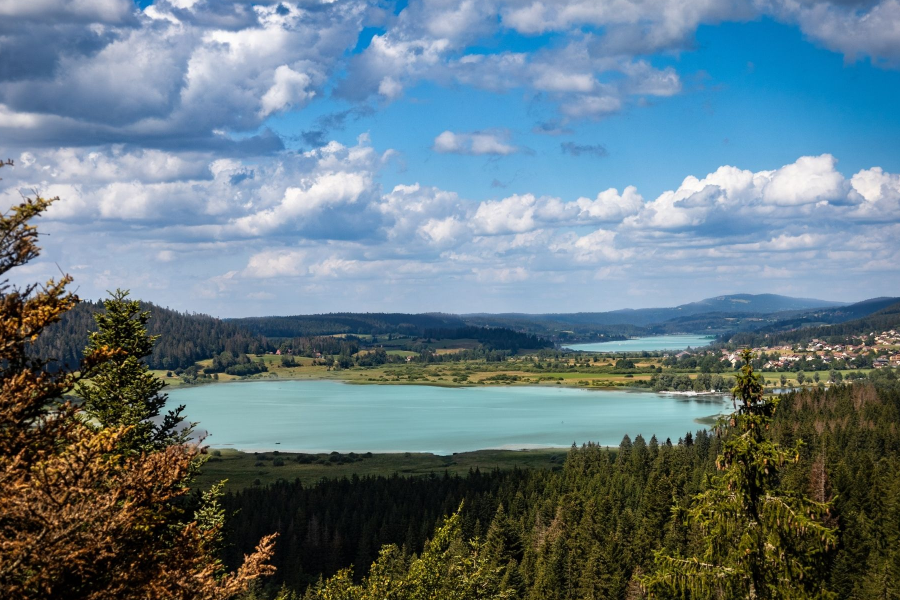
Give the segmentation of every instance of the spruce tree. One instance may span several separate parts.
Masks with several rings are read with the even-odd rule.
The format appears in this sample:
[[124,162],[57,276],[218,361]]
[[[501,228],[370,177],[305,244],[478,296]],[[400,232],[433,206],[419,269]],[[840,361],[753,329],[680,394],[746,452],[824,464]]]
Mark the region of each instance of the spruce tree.
[[225,574],[211,548],[218,538],[221,525],[210,519],[175,524],[170,518],[187,489],[184,484],[200,450],[194,445],[173,445],[157,452],[123,453],[119,451],[128,428],[88,428],[78,408],[64,398],[80,378],[93,376],[95,367],[113,359],[114,351],[107,346],[84,357],[79,374],[68,370],[49,370],[47,361],[33,357],[34,341],[78,302],[78,298],[65,290],[71,278],[20,287],[10,283],[7,274],[38,256],[38,233],[32,222],[54,202],[40,197],[26,200],[0,215],[0,587],[2,598],[72,600],[96,600],[118,598],[184,600],[224,600],[244,591],[255,578],[272,573],[273,536],[265,537],[235,572]]
[[765,436],[778,404],[778,399],[764,396],[761,379],[751,366],[752,353],[747,349],[743,353],[744,366],[737,375],[732,395],[737,410],[729,417],[723,453],[717,457],[716,466],[720,472],[694,500],[685,518],[702,536],[702,554],[689,557],[656,553],[656,571],[641,580],[650,597],[687,596],[694,598],[825,598],[832,596],[823,589],[820,577],[825,553],[836,545],[836,531],[824,525],[822,519],[830,509],[829,503],[815,502],[800,495],[779,491],[779,472],[784,464],[799,457],[799,445],[785,450]]
[[168,397],[162,391],[166,384],[153,374],[142,359],[150,355],[158,336],[149,336],[146,326],[150,318],[150,311],[142,311],[139,302],[128,298],[129,291],[117,289],[104,303],[105,312],[95,313],[94,318],[98,326],[98,331],[91,333],[85,352],[86,356],[101,351],[107,351],[109,358],[99,365],[89,381],[80,383],[75,390],[84,402],[84,412],[91,423],[102,428],[130,427],[123,441],[123,450],[137,452],[160,450],[170,445],[184,443],[189,436],[191,425],[184,426],[183,405],[169,411],[161,419],[157,419],[165,406]]

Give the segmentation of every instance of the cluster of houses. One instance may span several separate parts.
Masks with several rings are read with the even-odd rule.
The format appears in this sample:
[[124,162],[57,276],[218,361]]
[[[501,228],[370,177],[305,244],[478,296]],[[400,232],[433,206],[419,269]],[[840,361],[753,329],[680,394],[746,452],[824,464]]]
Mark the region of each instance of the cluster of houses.
[[[794,348],[790,346],[766,347],[753,348],[752,351],[757,355],[764,352],[769,355],[777,354],[777,358],[772,357],[762,367],[767,370],[772,369],[790,368],[791,364],[802,359],[820,358],[826,365],[838,360],[851,361],[860,355],[874,350],[879,354],[873,361],[873,368],[900,367],[900,333],[894,329],[877,334],[873,332],[863,337],[874,338],[875,345],[832,344],[815,338],[802,348]],[[741,361],[740,352],[731,351],[722,349],[722,360],[727,361],[736,367]]]

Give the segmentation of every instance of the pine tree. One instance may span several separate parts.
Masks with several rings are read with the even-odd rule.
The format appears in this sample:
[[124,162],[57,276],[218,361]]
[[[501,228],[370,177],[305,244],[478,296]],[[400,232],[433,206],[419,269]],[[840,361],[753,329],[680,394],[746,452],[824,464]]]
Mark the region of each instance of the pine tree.
[[781,492],[778,488],[780,468],[788,461],[799,459],[799,445],[787,451],[765,437],[778,403],[777,399],[764,397],[761,377],[752,371],[750,350],[743,352],[744,363],[731,394],[738,410],[729,417],[727,438],[715,465],[721,474],[713,479],[705,491],[696,496],[685,517],[702,535],[703,554],[692,557],[670,556],[661,551],[655,556],[656,571],[641,581],[651,597],[664,597],[672,593],[698,598],[738,597],[759,599],[780,598],[825,598],[831,595],[822,588],[820,577],[824,554],[836,545],[836,531],[824,525],[821,518],[829,512],[829,504],[810,500],[800,495]]
[[167,396],[161,392],[166,384],[152,373],[142,359],[150,355],[159,336],[149,336],[146,329],[151,313],[141,310],[139,301],[128,299],[129,292],[118,289],[104,303],[105,312],[93,315],[99,330],[91,333],[85,355],[106,350],[110,357],[97,366],[89,381],[78,383],[77,393],[84,401],[84,412],[91,422],[102,428],[130,427],[123,441],[123,449],[136,452],[158,450],[174,444],[184,443],[189,435],[190,428],[183,425],[183,405],[169,411],[159,423],[153,421],[165,407]]
[[[60,280],[21,288],[0,280],[0,589],[5,599],[101,600],[117,598],[187,600],[218,600],[234,596],[260,575],[271,573],[272,537],[264,538],[236,573],[223,573],[208,545],[219,537],[215,525],[205,531],[196,522],[178,523],[169,518],[176,510],[177,499],[186,493],[184,482],[199,451],[194,445],[171,445],[160,451],[126,455],[117,452],[129,430],[121,427],[96,430],[85,425],[78,408],[63,399],[81,377],[92,376],[95,366],[113,358],[112,350],[98,347],[82,362],[80,375],[70,371],[48,372],[46,362],[33,357],[30,350],[42,332],[79,301],[65,289],[71,279],[66,275]],[[0,277],[38,256],[37,231],[29,222],[46,209],[53,200],[32,198],[0,215]]]

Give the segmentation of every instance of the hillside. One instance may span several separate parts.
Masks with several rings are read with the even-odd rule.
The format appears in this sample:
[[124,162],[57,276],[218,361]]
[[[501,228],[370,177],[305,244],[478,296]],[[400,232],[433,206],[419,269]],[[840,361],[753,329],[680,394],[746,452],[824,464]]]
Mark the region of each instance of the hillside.
[[888,306],[859,318],[827,325],[807,326],[790,327],[796,323],[795,319],[777,323],[752,333],[738,333],[729,338],[729,343],[744,346],[753,346],[804,343],[814,339],[841,339],[849,337],[866,337],[870,334],[900,328],[900,298],[880,298],[848,306],[844,314],[858,314],[872,308],[878,307],[888,301],[892,301]]
[[256,334],[274,338],[289,338],[322,335],[345,334],[365,335],[393,333],[408,335],[422,335],[426,329],[458,328],[467,325],[458,316],[437,313],[417,314],[395,313],[329,313],[327,314],[284,316],[252,317],[227,320],[231,323]]
[[[188,367],[196,361],[211,357],[226,350],[235,353],[254,353],[266,350],[267,342],[263,336],[255,335],[236,325],[202,314],[183,313],[149,303],[141,302],[142,308],[151,312],[148,330],[150,334],[160,336],[156,343],[152,355],[146,360],[152,369],[172,369]],[[49,327],[33,346],[35,354],[41,358],[54,360],[51,369],[66,365],[76,369],[88,340],[88,333],[97,329],[92,315],[104,309],[101,301],[83,301],[62,316],[61,321]]]

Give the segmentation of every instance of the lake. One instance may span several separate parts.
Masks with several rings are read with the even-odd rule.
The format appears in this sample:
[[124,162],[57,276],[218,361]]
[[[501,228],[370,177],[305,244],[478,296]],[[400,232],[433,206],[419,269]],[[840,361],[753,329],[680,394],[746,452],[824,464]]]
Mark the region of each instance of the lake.
[[696,348],[708,345],[714,340],[714,336],[698,335],[669,335],[642,337],[625,340],[594,343],[576,344],[567,345],[566,348],[573,350],[591,352],[631,352],[654,351],[680,351],[689,347]]
[[243,450],[274,450],[310,452],[431,452],[437,454],[499,448],[515,449],[545,447],[565,447],[590,441],[606,445],[618,445],[624,434],[642,434],[648,441],[654,433],[661,442],[670,437],[674,443],[687,432],[704,428],[693,420],[722,412],[731,405],[719,396],[684,397],[646,392],[589,390],[543,386],[447,388],[412,385],[353,385],[330,381],[293,381],[285,380],[214,384],[169,391],[170,404],[185,404],[187,417],[210,434],[204,443],[216,447],[231,447]]

